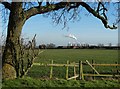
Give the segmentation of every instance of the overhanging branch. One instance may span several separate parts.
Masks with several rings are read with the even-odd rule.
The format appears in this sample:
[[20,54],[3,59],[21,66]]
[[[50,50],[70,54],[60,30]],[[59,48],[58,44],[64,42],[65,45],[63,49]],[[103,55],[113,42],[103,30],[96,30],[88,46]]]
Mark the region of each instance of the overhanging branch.
[[65,7],[67,2],[59,2],[61,3],[46,5],[48,6],[43,6],[39,7],[41,6],[34,7],[30,9],[25,12],[25,15],[27,19],[31,17],[32,16],[36,15],[37,14],[42,14],[52,11],[61,9]]
[[4,7],[10,10],[11,10],[11,4],[7,2],[4,2],[0,1],[0,3],[4,5]]
[[[34,7],[26,11],[25,14],[26,19],[30,18],[30,17],[35,15],[38,14],[43,14],[48,12],[57,10],[67,7],[67,4],[68,2],[60,2],[56,4],[45,5],[47,6],[43,6],[39,7],[41,6]],[[100,15],[98,11],[96,11],[90,7],[87,3],[83,2],[76,2],[78,3],[74,2],[69,2],[70,4],[70,7],[69,5],[70,9],[74,8],[78,7],[77,8],[81,5],[83,7],[89,12],[91,13],[96,17],[101,20],[104,25],[105,28],[113,29],[117,29],[117,27],[113,25],[113,26],[108,25],[108,22],[105,16]],[[76,6],[72,7],[71,5],[74,4],[76,4]]]
[[105,27],[105,28],[116,29],[117,29],[117,27],[113,25],[113,26],[108,25],[108,21],[107,21],[106,17],[104,17],[100,15],[99,14],[98,12],[93,9],[87,4],[83,2],[79,2],[82,7],[83,5],[84,9],[85,7],[87,11],[91,13],[96,17],[101,20]]

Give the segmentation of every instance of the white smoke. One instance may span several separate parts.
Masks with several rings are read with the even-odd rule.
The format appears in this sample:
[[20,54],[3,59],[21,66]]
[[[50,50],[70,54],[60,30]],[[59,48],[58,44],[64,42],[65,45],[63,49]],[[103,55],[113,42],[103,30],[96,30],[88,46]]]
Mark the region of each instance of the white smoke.
[[77,37],[73,36],[75,35],[70,34],[65,36],[66,37],[67,37],[77,40]]

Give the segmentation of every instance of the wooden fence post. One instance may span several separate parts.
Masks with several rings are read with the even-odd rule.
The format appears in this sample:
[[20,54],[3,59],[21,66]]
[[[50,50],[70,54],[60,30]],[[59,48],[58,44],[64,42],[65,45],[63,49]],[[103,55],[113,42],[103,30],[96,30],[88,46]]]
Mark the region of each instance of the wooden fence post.
[[[50,74],[50,79],[52,79],[53,71],[53,66],[51,65]],[[53,60],[51,62],[52,65],[53,63]]]
[[82,61],[79,61],[79,78],[80,80],[84,80],[83,72]]
[[67,61],[66,72],[66,78],[68,81],[68,67],[69,61]]
[[[76,76],[76,69],[75,65],[76,65],[74,61],[74,76]],[[76,81],[76,78],[75,79]]]
[[[116,66],[116,73],[119,74],[119,69],[118,68],[120,67]],[[118,64],[118,62],[115,62],[115,64]]]
[[79,63],[79,80],[81,80],[80,69],[80,60]]
[[[92,64],[96,63],[94,62],[96,61],[92,60]],[[92,73],[95,74],[95,71],[93,69]],[[93,76],[93,80],[95,80],[95,76]],[[94,64],[93,67],[95,68]]]
[[83,65],[81,60],[80,68],[81,74],[81,79],[84,80],[83,69]]

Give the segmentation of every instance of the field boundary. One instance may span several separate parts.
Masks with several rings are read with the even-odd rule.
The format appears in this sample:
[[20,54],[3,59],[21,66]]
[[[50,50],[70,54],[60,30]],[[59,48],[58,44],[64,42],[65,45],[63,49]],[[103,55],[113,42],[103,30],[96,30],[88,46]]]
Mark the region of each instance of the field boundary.
[[[117,67],[119,67],[120,65],[120,64],[116,63],[117,64],[99,64],[95,63],[92,59],[92,63],[90,63],[87,59],[85,62],[79,61],[79,63],[74,63],[76,62],[71,63],[70,64],[68,60],[66,64],[54,64],[53,60],[52,59],[51,64],[39,63],[33,63],[34,66],[38,66],[42,67],[40,66],[50,67],[50,79],[54,78],[53,77],[53,67],[66,67],[66,80],[76,79],[75,80],[78,78],[80,80],[85,80],[84,77],[88,76],[89,77],[93,77],[94,80],[96,76],[97,77],[102,77],[100,78],[107,77],[111,77],[114,78],[112,77],[116,78],[114,77],[119,78],[120,78],[119,72],[120,72]],[[111,66],[115,66],[117,71],[117,73],[115,74],[101,74],[97,71],[95,67],[97,66],[109,66],[107,67]],[[83,66],[85,66],[88,65],[93,71],[93,73],[92,74],[86,73],[84,73],[83,68]],[[73,69],[74,73],[74,76],[70,77],[68,77],[69,69],[69,67],[74,67],[74,71]],[[79,74],[76,74],[76,68],[79,68]]]

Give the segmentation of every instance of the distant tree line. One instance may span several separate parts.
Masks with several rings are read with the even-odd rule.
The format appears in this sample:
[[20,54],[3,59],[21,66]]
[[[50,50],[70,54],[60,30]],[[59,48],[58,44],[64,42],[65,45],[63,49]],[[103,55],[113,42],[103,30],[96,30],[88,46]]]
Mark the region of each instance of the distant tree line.
[[119,44],[115,46],[112,45],[112,43],[109,43],[106,47],[105,45],[100,43],[97,45],[81,44],[77,45],[79,44],[75,45],[71,45],[63,46],[57,46],[53,43],[52,43],[45,45],[46,44],[42,44],[35,48],[44,49],[116,49],[120,48],[120,44]]
[[42,49],[51,49],[56,48],[56,45],[52,43],[46,45],[44,44],[39,45],[39,47],[37,48]]
[[[35,46],[35,49],[119,49],[120,47],[120,43],[119,43],[115,46],[112,45],[112,43],[109,43],[107,46],[101,43],[100,43],[97,45],[81,44],[73,45],[61,46],[57,46],[53,43],[48,43],[50,44],[42,44],[38,46]],[[1,47],[3,50],[4,47],[5,46]],[[27,46],[26,49],[29,49]]]

